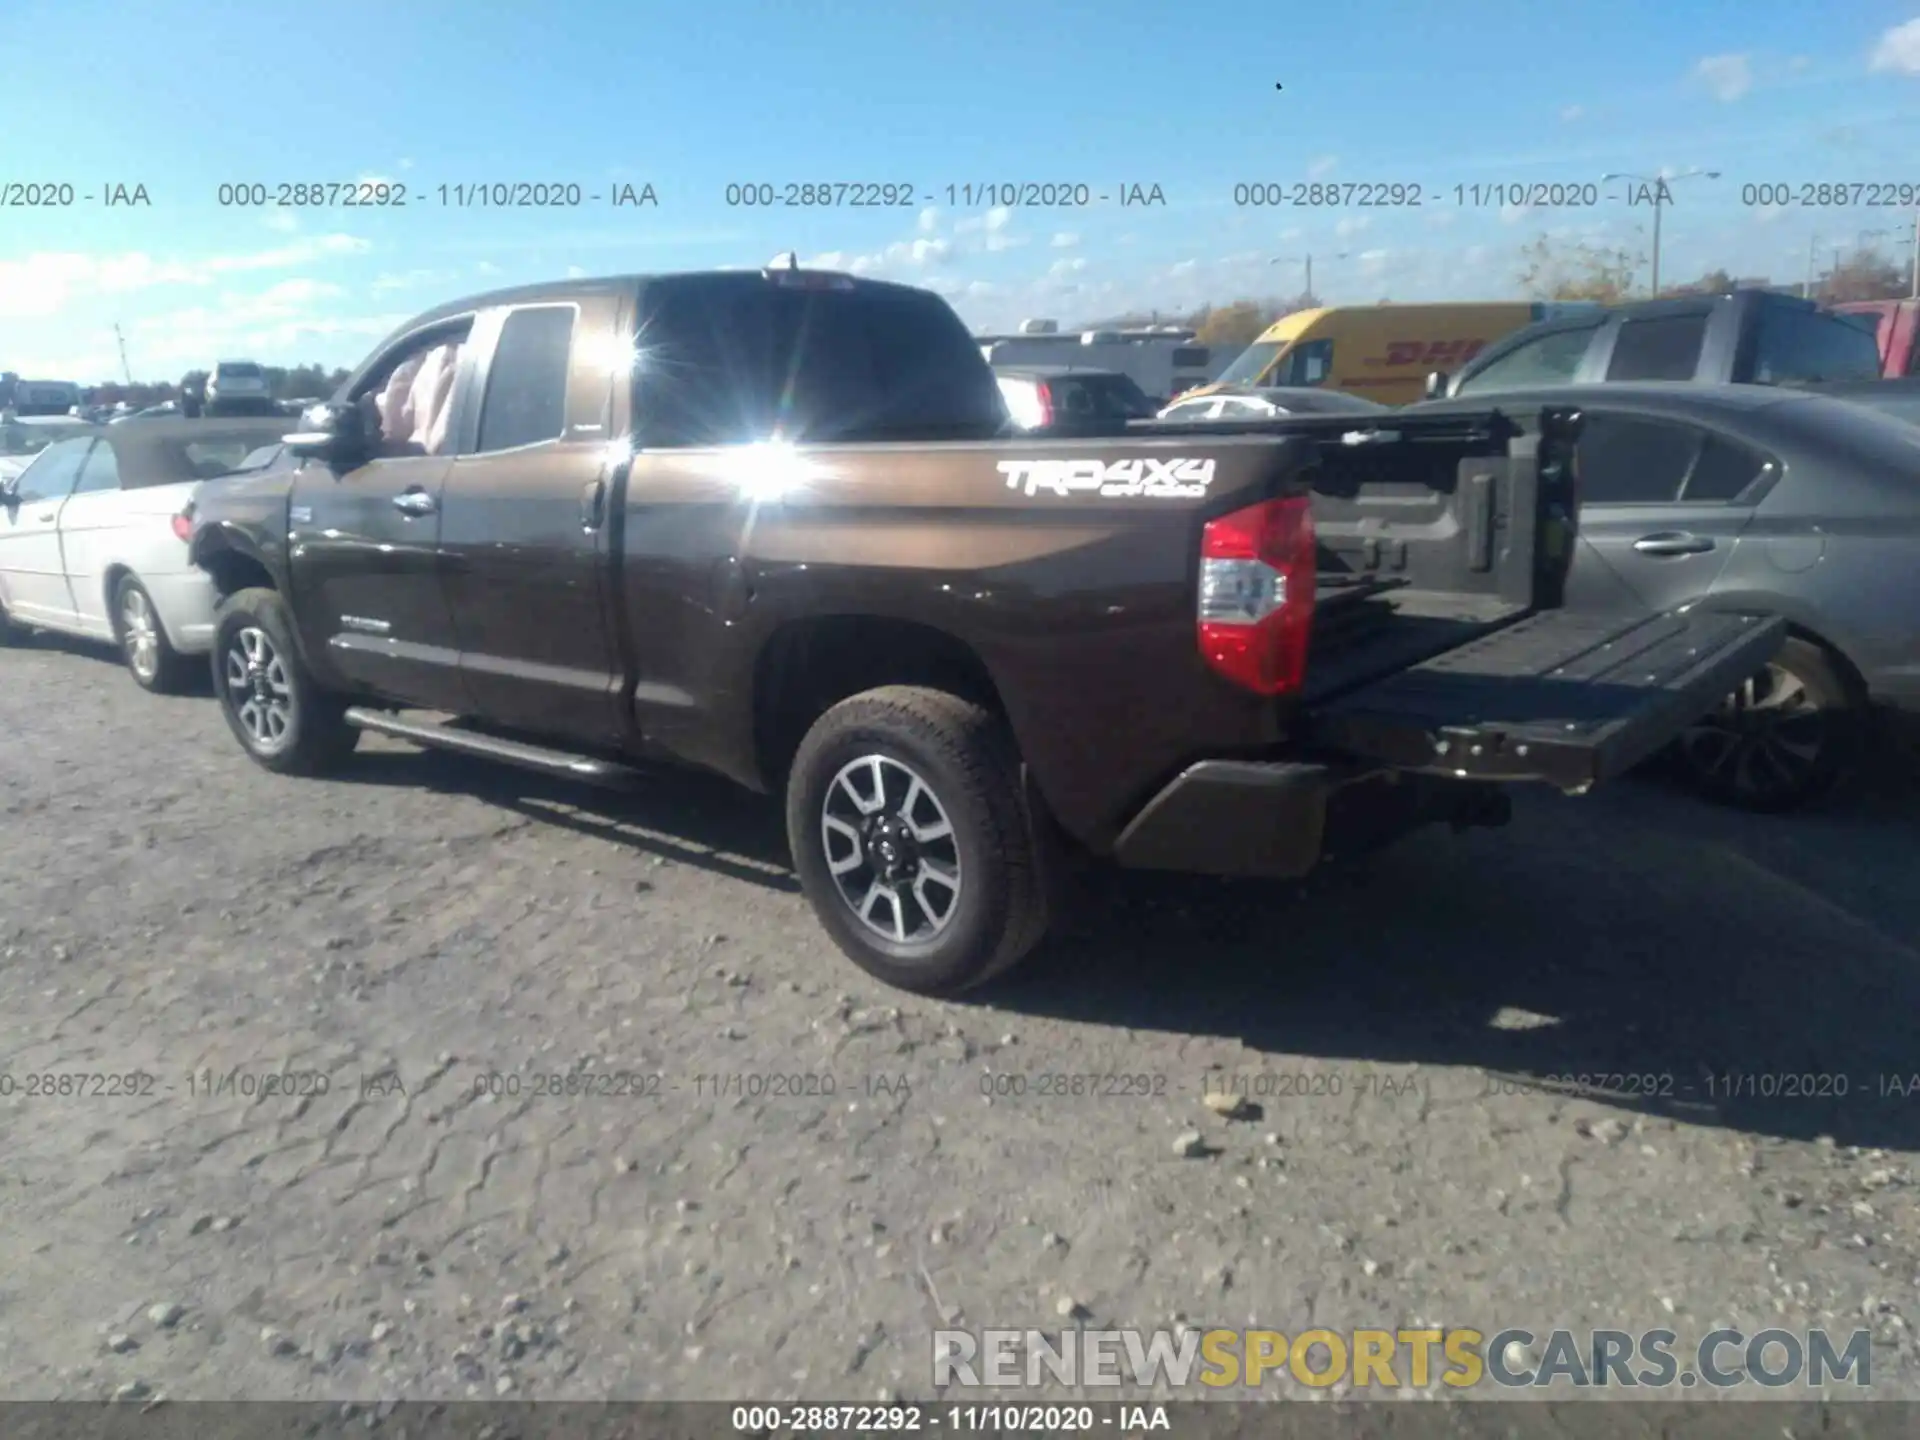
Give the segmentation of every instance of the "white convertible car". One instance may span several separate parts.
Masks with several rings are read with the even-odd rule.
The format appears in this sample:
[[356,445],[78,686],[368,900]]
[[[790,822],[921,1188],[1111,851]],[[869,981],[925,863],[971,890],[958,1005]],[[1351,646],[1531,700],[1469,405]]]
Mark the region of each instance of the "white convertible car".
[[256,419],[143,419],[120,425],[87,427],[44,446],[18,474],[0,478],[0,646],[29,628],[56,631],[118,644],[137,683],[151,691],[180,689],[196,666],[187,657],[204,654],[211,646],[213,597],[208,577],[188,565],[185,508],[202,480],[271,464],[280,452],[285,418]]

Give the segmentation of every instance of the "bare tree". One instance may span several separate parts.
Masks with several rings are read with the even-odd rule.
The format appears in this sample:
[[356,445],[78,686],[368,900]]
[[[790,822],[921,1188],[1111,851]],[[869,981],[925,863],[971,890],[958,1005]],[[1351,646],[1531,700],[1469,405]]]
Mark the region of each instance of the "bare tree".
[[1646,258],[1623,247],[1609,248],[1582,242],[1562,242],[1543,235],[1521,250],[1520,286],[1533,298],[1541,300],[1619,302],[1630,294],[1634,276]]

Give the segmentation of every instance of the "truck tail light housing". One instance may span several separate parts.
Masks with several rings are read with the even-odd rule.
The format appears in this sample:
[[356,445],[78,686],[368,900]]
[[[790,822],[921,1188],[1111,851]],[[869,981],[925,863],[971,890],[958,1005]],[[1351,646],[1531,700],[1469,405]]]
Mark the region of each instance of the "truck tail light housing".
[[1038,408],[1038,428],[1050,427],[1055,419],[1055,410],[1049,384],[1043,380],[1035,383],[1034,392]]
[[1233,683],[1258,694],[1272,696],[1298,691],[1304,679],[1316,584],[1316,540],[1309,496],[1263,501],[1208,522],[1203,535],[1198,598],[1198,644],[1208,665]]
[[190,542],[193,534],[193,525],[194,505],[190,500],[182,509],[171,517],[171,529],[176,538],[183,543]]

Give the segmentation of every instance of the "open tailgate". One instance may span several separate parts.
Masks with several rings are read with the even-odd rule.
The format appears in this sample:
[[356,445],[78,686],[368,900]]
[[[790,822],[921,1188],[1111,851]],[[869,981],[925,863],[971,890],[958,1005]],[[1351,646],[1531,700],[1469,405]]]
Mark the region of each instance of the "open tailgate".
[[1537,614],[1411,668],[1317,704],[1305,720],[1312,741],[1352,756],[1383,761],[1397,768],[1462,778],[1542,781],[1574,793],[1621,773],[1657,751],[1770,661],[1786,636],[1784,620],[1687,608],[1640,619],[1560,609]]

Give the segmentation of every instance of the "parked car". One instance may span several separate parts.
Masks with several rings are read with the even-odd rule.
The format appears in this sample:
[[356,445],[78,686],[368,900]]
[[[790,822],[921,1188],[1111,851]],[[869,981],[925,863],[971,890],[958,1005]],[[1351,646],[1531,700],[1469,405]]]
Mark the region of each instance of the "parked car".
[[[1920,717],[1920,429],[1831,395],[1788,388],[1670,383],[1527,389],[1500,396],[1503,408],[1578,404],[1586,419],[1574,454],[1580,495],[1580,544],[1568,587],[1569,603],[1597,611],[1645,613],[1685,606],[1777,615],[1791,624],[1790,638],[1768,665],[1683,736],[1673,756],[1691,782],[1715,798],[1756,810],[1787,810],[1820,796],[1858,762],[1879,718],[1909,727]],[[1404,415],[1472,410],[1475,402],[1452,401],[1409,408]]]
[[1203,426],[1159,426],[1114,439],[1007,437],[1000,388],[958,316],[932,292],[794,267],[544,284],[462,300],[426,313],[386,339],[287,445],[307,463],[202,488],[191,550],[220,593],[214,662],[223,714],[244,753],[273,772],[310,773],[344,761],[363,729],[577,778],[644,783],[638,762],[690,763],[783,797],[800,886],[839,948],[876,977],[918,992],[949,993],[1002,973],[1046,932],[1055,865],[1074,851],[1132,867],[1288,877],[1315,867],[1326,835],[1344,852],[1430,822],[1500,823],[1505,781],[1536,780],[1579,793],[1673,738],[1779,647],[1781,622],[1706,612],[1614,619],[1561,608],[1575,520],[1566,462],[1574,417],[1544,409],[1518,422],[1488,409],[1366,425],[1344,416],[1272,422],[1285,433],[1209,435]]
[[119,644],[134,680],[148,690],[169,691],[179,688],[194,668],[188,656],[204,654],[211,644],[213,593],[205,575],[188,562],[184,511],[198,482],[265,459],[263,447],[278,453],[281,422],[155,420],[126,426],[90,427],[45,446],[22,472],[0,486],[0,641],[35,627]]
[[44,448],[58,440],[89,432],[91,427],[64,416],[19,416],[9,413],[0,416],[0,483],[21,473]]
[[1555,384],[1636,381],[1785,384],[1873,379],[1881,375],[1880,351],[1871,330],[1801,298],[1764,290],[1740,290],[1725,294],[1670,297],[1568,315],[1529,326],[1488,347],[1450,377],[1440,370],[1429,377],[1427,395],[1483,396],[1497,392]]
[[998,387],[1014,424],[1024,431],[1103,421],[1123,422],[1154,416],[1155,404],[1129,375],[1114,371],[1056,366],[994,367]]
[[209,370],[204,389],[204,398],[209,407],[224,401],[271,399],[271,389],[265,370],[255,362],[240,360],[221,360]]
[[1362,396],[1342,391],[1305,387],[1263,387],[1219,390],[1179,399],[1158,413],[1161,421],[1257,420],[1297,415],[1347,414],[1352,415],[1380,414],[1392,408]]

